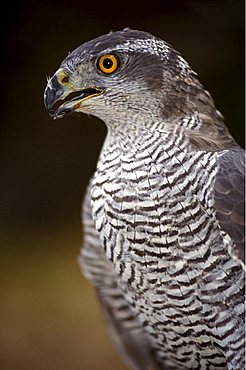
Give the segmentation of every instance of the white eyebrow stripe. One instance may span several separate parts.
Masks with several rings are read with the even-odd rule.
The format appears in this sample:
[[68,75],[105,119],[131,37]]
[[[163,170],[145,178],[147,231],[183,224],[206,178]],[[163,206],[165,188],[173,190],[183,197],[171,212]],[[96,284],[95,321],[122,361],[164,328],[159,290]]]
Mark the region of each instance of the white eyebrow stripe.
[[168,45],[161,40],[151,39],[136,39],[134,40],[127,40],[125,43],[117,45],[115,49],[126,51],[135,51],[139,50],[142,52],[144,52],[152,54],[157,55],[160,57],[164,58],[169,54],[170,48]]

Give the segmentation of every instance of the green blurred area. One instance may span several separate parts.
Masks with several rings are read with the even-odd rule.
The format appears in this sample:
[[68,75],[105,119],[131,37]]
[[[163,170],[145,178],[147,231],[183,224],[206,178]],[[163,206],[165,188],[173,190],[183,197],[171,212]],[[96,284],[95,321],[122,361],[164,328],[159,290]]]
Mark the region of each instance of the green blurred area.
[[154,1],[149,2],[128,0],[123,3],[39,0],[34,2],[27,1],[7,3],[1,22],[2,32],[1,87],[0,166],[1,170],[0,193],[0,254],[2,276],[0,290],[1,295],[0,316],[0,370],[45,369],[86,369],[90,370],[126,369],[115,353],[107,336],[93,290],[81,275],[77,262],[81,241],[80,209],[81,201],[90,177],[93,173],[106,130],[102,122],[92,117],[73,115],[58,121],[52,121],[43,107],[43,94],[47,75],[52,75],[68,52],[85,41],[110,31],[127,27],[148,31],[168,41],[180,52],[198,74],[200,80],[213,96],[217,107],[225,117],[227,126],[240,144],[244,146],[244,2],[240,0]]
[[0,292],[1,296],[0,315],[0,368],[4,370],[25,370],[29,369],[38,370],[98,369],[102,370],[115,369],[127,369],[121,362],[113,348],[105,331],[100,312],[93,290],[81,275],[77,261],[78,232],[66,229],[64,233],[59,229],[50,234],[41,234],[34,231],[27,234],[11,235],[2,235],[3,246],[8,248],[1,255],[1,283]]

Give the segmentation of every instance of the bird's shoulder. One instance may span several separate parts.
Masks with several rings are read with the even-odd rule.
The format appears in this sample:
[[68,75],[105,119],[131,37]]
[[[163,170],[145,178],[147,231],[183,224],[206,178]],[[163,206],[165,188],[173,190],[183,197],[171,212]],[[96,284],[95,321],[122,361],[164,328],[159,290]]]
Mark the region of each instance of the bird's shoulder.
[[214,206],[216,211],[216,215],[221,227],[233,240],[237,248],[237,252],[240,259],[244,260],[245,225],[245,151],[239,147],[235,147],[235,148],[223,151],[218,154],[218,164],[219,166],[214,185]]

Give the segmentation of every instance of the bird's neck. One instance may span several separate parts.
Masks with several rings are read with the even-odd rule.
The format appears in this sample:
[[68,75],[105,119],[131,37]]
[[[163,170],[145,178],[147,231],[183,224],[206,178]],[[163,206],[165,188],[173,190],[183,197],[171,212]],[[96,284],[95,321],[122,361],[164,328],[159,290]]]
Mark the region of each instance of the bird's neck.
[[146,141],[147,141],[149,137],[153,137],[158,130],[162,125],[161,121],[154,121],[150,119],[149,121],[137,118],[135,119],[133,119],[122,121],[115,123],[114,121],[107,124],[108,130],[108,138],[112,141],[116,142],[120,148],[124,151],[134,151]]
[[150,115],[127,115],[120,119],[116,118],[106,121],[108,129],[108,137],[112,142],[116,142],[123,151],[137,151],[144,143],[148,141],[150,137],[171,136],[175,142],[182,137],[186,144],[195,150],[212,151],[226,149],[236,145],[224,124],[219,112],[215,111],[213,115],[205,114],[198,112],[196,110],[185,115],[174,117],[163,117],[155,118]]

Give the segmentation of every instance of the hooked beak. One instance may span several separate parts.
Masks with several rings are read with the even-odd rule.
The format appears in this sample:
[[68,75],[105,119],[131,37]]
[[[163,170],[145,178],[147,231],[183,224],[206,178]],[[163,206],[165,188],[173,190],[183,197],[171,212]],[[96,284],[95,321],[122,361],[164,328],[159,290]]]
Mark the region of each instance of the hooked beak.
[[65,73],[58,69],[52,78],[48,79],[47,85],[45,89],[44,96],[44,104],[50,115],[54,119],[58,119],[79,109],[81,106],[82,101],[95,96],[101,95],[104,91],[96,87],[90,88],[72,88],[70,84],[66,81],[67,82],[62,83],[61,73],[63,73],[63,78]]

